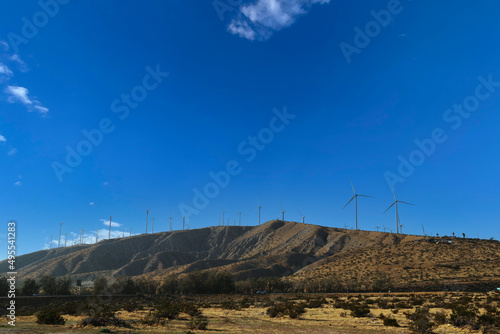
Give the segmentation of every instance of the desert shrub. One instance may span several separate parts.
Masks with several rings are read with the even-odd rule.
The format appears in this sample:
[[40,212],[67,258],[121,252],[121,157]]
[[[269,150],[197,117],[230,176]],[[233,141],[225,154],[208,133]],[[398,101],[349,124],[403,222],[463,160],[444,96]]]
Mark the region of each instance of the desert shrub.
[[138,309],[138,304],[136,302],[128,300],[125,304],[124,303],[123,309],[128,312],[133,312]]
[[369,308],[367,305],[357,304],[351,304],[350,308],[349,308],[351,312],[351,316],[356,317],[368,317],[370,313],[371,313]]
[[442,311],[436,312],[433,316],[434,321],[438,324],[446,324],[448,321],[448,317],[446,313]]
[[378,307],[382,309],[386,309],[389,308],[388,305],[388,301],[384,299],[380,298],[377,298],[375,301]]
[[309,300],[306,305],[307,308],[320,308],[325,304],[327,303],[326,299],[322,297],[323,298],[313,299]]
[[340,299],[335,301],[334,306],[336,308],[344,309],[345,310],[349,310],[351,304],[347,301],[345,301]]
[[399,309],[393,309],[390,311],[394,314],[398,314],[399,313]]
[[43,307],[37,314],[37,323],[39,324],[54,325],[62,325],[66,324],[64,319],[60,314],[56,307],[52,305],[50,305]]
[[180,308],[181,312],[185,313],[192,317],[198,317],[202,316],[202,312],[200,310],[195,304],[189,303],[184,303],[180,305]]
[[156,305],[154,314],[156,318],[163,319],[167,318],[169,320],[177,318],[178,316],[181,311],[182,306],[180,303],[170,302],[167,300],[160,300]]
[[382,313],[380,313],[378,317],[378,318],[382,320],[386,318],[386,316]]
[[301,314],[305,313],[305,305],[302,303],[296,303],[288,301],[289,302],[283,302],[277,303],[273,306],[269,308],[266,313],[271,317],[277,317],[288,316],[293,319],[299,318]]
[[242,299],[239,303],[240,308],[249,308],[251,304],[250,298],[246,297]]
[[400,326],[395,318],[387,317],[386,316],[383,320],[384,327],[385,326],[400,327]]
[[99,333],[112,333],[112,331],[108,328],[103,328],[99,330]]
[[208,320],[206,317],[200,316],[199,317],[195,317],[189,320],[187,327],[189,329],[206,330],[208,326]]
[[62,315],[63,314],[71,315],[75,316],[79,314],[80,312],[80,304],[77,302],[66,302],[59,306],[59,308],[58,308]]
[[469,305],[466,304],[462,305],[455,305],[452,308],[452,313],[450,316],[450,323],[455,326],[458,327],[470,326],[474,329],[478,329],[477,318],[477,309]]
[[232,300],[226,300],[221,303],[221,308],[228,310],[238,310],[240,309],[240,305],[234,301]]
[[116,317],[115,313],[115,309],[110,305],[104,304],[98,300],[92,299],[88,299],[83,307],[83,312],[88,316],[81,321],[81,326],[95,326],[93,327],[106,326],[130,327],[128,323]]
[[409,326],[410,330],[416,333],[423,334],[432,333],[432,329],[436,326],[432,321],[431,323],[431,318],[429,313],[429,309],[424,307],[418,307],[414,313],[408,313],[410,312],[405,313],[406,317],[411,320]]

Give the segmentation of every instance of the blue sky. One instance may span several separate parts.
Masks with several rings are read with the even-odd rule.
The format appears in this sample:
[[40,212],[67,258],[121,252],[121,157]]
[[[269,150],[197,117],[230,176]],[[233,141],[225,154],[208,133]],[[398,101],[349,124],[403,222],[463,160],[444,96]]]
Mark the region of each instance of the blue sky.
[[155,217],[155,231],[166,231],[172,216],[175,229],[181,229],[183,215],[191,228],[219,225],[223,209],[230,224],[238,223],[240,211],[243,225],[258,224],[258,204],[262,205],[262,222],[280,217],[282,204],[286,220],[301,221],[300,210],[308,223],[338,227],[354,227],[354,205],[342,208],[352,196],[351,179],[358,192],[375,198],[359,198],[359,229],[395,228],[395,210],[383,211],[394,201],[391,184],[399,200],[416,204],[399,206],[403,233],[423,233],[445,235],[466,233],[470,237],[499,238],[500,102],[500,77],[497,15],[500,4],[463,1],[432,3],[421,1],[361,1],[293,0],[149,1],[146,5],[133,1],[92,2],[44,0],[1,3],[0,50],[0,218],[4,223],[0,248],[6,248],[7,221],[17,221],[18,255],[49,247],[51,234],[57,239],[61,222],[71,244],[85,228],[85,239],[107,238],[109,216],[113,216],[112,235],[145,233],[146,209],[149,213],[149,233]]

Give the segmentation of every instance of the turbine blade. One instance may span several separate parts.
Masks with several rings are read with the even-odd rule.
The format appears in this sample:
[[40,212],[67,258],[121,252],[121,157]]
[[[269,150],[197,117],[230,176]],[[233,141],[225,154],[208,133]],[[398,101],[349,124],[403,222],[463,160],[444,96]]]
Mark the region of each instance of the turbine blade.
[[384,212],[384,213],[388,211],[390,208],[396,204],[396,202],[393,202],[390,207],[387,208]]
[[358,194],[357,196],[367,197],[371,198],[375,198],[372,196],[366,195],[362,195]]
[[398,201],[398,202],[410,205],[415,206],[417,205],[415,205],[407,202],[399,201]]
[[299,209],[298,211],[300,215],[300,216],[304,217],[300,211]]
[[391,189],[394,197],[397,202],[397,198],[396,197],[394,188],[393,188],[391,184]]
[[350,181],[354,194],[356,195],[356,194],[351,178]]
[[356,195],[352,197],[349,201],[343,208],[347,207],[347,206],[356,196]]

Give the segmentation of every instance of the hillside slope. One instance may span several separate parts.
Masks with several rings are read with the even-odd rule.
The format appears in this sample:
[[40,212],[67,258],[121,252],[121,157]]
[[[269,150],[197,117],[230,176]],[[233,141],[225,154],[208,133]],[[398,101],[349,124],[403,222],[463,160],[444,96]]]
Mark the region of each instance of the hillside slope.
[[[183,275],[192,271],[216,269],[231,271],[238,280],[254,277],[273,276],[285,276],[296,281],[309,281],[317,279],[334,278],[346,285],[353,284],[369,287],[383,276],[384,280],[399,285],[418,283],[426,284],[452,280],[463,282],[483,280],[498,280],[500,276],[500,243],[486,240],[454,239],[452,244],[440,243],[423,241],[421,236],[401,235],[380,232],[358,231],[275,220],[259,226],[251,227],[225,226],[183,231],[165,232],[101,241],[95,244],[45,250],[19,256],[16,260],[20,279],[39,278],[43,275],[60,276],[68,275],[90,280],[100,275],[113,276],[123,275],[132,276],[144,276],[157,278],[172,273]],[[1,261],[0,272],[7,272],[7,261]]]

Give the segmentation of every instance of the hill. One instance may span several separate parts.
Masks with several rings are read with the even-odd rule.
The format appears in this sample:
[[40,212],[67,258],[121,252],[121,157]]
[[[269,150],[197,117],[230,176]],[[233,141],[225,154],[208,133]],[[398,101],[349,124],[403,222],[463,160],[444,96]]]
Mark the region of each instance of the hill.
[[[84,279],[93,279],[98,276],[141,276],[157,278],[172,273],[183,275],[195,270],[226,270],[232,272],[237,280],[261,277],[281,276],[297,282],[333,279],[345,286],[355,286],[359,288],[374,288],[375,284],[397,286],[417,284],[429,284],[434,286],[447,283],[498,282],[500,278],[500,243],[495,241],[447,238],[424,239],[420,236],[391,234],[381,232],[357,231],[275,220],[253,227],[224,226],[182,231],[166,232],[100,241],[96,244],[75,246],[40,251],[20,256],[16,260],[19,279],[38,278],[44,275],[78,277]],[[1,261],[0,272],[7,272],[7,261]]]

